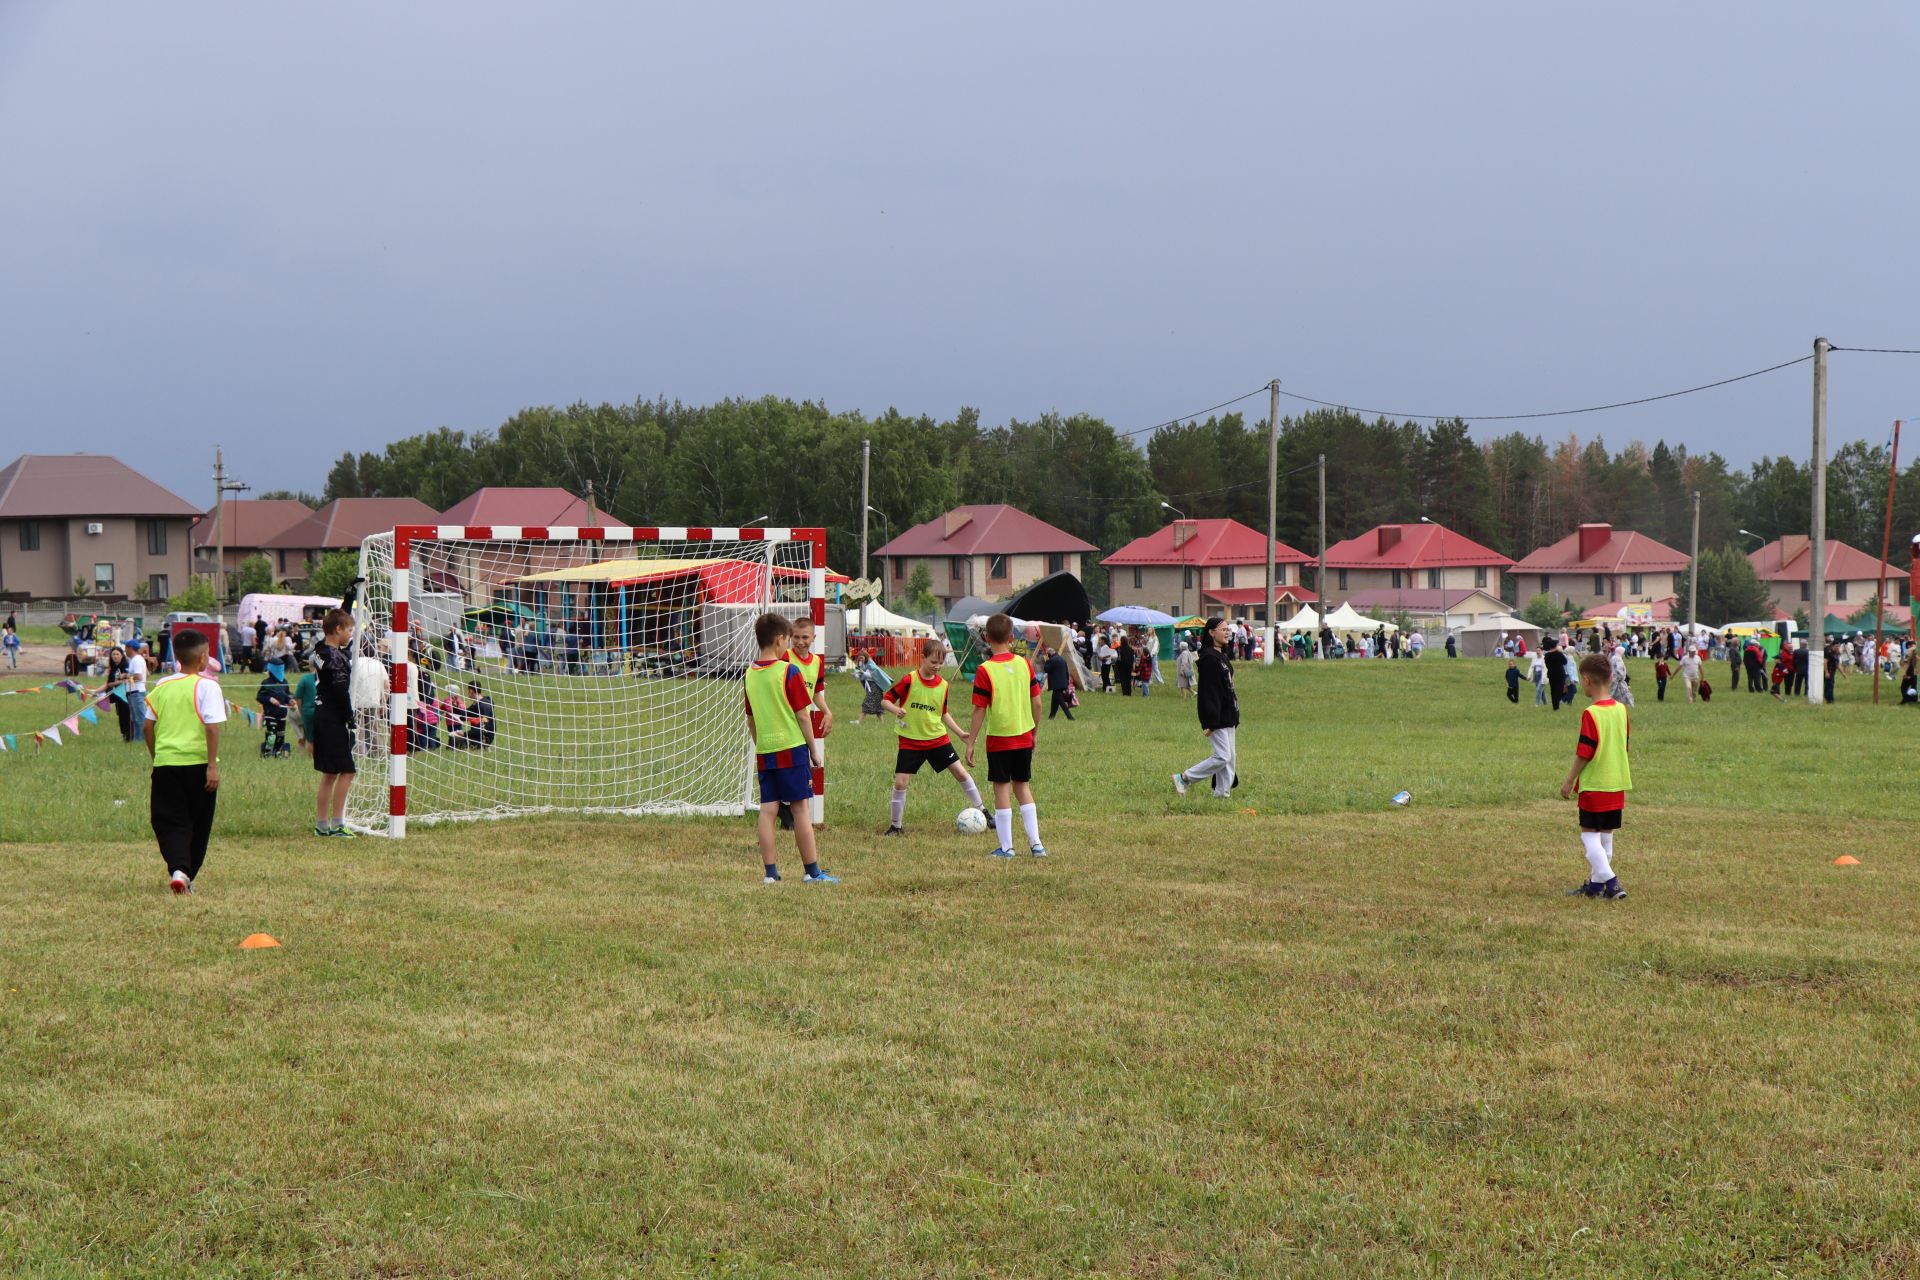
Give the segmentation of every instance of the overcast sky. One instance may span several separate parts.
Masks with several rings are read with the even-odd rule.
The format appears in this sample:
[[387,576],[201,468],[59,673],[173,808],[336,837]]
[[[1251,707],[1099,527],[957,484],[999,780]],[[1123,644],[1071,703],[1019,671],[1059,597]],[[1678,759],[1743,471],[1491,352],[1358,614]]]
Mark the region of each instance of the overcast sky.
[[[318,491],[333,458],[439,425],[480,431],[532,403],[785,394],[847,408],[1006,417],[1082,409],[1134,428],[1222,401],[1279,375],[1290,390],[1364,407],[1467,415],[1532,411],[1659,393],[1804,355],[1817,332],[1841,344],[1920,347],[1920,7],[1911,3],[1646,5],[1042,4],[221,3],[0,1],[0,451],[112,451],[196,502],[206,498],[214,442],[244,482]],[[1722,391],[1610,414],[1524,425],[1550,435],[1680,441],[1736,460],[1809,447],[1807,365]],[[1884,438],[1893,417],[1920,418],[1920,357],[1836,355],[1832,383],[1834,441]]]

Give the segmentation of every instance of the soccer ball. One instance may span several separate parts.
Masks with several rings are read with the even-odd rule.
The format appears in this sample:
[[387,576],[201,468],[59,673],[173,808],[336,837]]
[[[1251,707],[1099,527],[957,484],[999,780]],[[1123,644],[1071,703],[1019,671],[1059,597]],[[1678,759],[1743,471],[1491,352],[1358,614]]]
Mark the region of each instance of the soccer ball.
[[967,835],[976,835],[984,833],[988,826],[988,819],[981,809],[973,807],[966,807],[957,814],[955,825],[958,832]]

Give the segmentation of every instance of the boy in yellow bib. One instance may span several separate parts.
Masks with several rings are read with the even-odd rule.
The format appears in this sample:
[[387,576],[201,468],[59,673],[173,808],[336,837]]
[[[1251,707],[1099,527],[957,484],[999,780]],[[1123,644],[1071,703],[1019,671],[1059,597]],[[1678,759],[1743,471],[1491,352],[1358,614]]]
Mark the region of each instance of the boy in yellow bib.
[[1032,760],[1042,687],[1027,659],[1011,652],[1013,628],[1011,616],[1000,612],[988,618],[984,634],[992,655],[976,669],[972,698],[974,709],[965,762],[971,767],[984,724],[989,776],[994,789],[997,846],[991,856],[1013,859],[1012,816],[1009,793],[1019,801],[1019,812],[1033,857],[1048,856],[1039,836],[1036,807],[1031,788]]
[[170,873],[168,887],[175,895],[190,894],[208,848],[217,799],[220,727],[227,717],[226,702],[217,682],[203,675],[209,650],[205,634],[182,630],[175,639],[172,653],[180,671],[155,683],[147,696],[142,734],[152,761],[150,785],[150,823]]
[[951,738],[970,743],[970,738],[948,711],[949,684],[939,671],[946,652],[943,640],[927,639],[918,668],[900,679],[882,699],[881,709],[897,718],[898,743],[888,836],[902,836],[907,791],[913,776],[926,764],[937,772],[947,772],[960,785],[970,805],[984,809],[982,796],[968,771],[961,765]]
[[[819,762],[819,751],[810,714],[811,698],[802,671],[782,655],[792,630],[787,618],[770,611],[755,621],[755,639],[760,655],[744,674],[744,704],[749,735],[753,743],[760,786],[758,837],[766,884],[780,883],[775,848],[780,806],[802,803],[812,795],[812,772]],[[805,882],[831,884],[839,881],[818,865],[813,827],[810,822],[795,823],[795,842],[805,867]]]
[[1614,674],[1608,658],[1592,653],[1581,660],[1578,668],[1582,689],[1592,704],[1582,713],[1575,759],[1561,790],[1563,800],[1578,793],[1578,809],[1582,843],[1589,866],[1589,877],[1568,895],[1618,900],[1627,896],[1611,866],[1614,834],[1621,826],[1626,794],[1632,787],[1629,752],[1630,726],[1628,708],[1607,695]]
[[[824,826],[824,740],[833,726],[833,716],[824,691],[825,657],[814,652],[815,626],[810,617],[800,617],[790,622],[789,648],[782,656],[799,669],[806,684],[811,704],[810,716],[815,739],[814,764],[810,777],[811,789],[808,807],[812,825]],[[791,805],[782,805],[779,814],[780,829],[791,829],[793,825]]]

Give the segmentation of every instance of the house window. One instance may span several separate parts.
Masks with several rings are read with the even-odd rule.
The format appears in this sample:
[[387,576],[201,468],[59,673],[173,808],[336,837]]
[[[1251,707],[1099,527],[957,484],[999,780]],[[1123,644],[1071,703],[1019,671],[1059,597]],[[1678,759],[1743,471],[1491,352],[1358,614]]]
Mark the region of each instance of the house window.
[[1008,576],[1008,563],[1006,554],[991,554],[988,559],[988,577],[990,581],[1005,580]]
[[1345,593],[1348,589],[1348,571],[1343,568],[1336,570],[1337,590]]
[[1442,586],[1441,579],[1441,571],[1437,568],[1427,570],[1427,585],[1429,589],[1438,589]]
[[901,580],[904,575],[904,559],[896,557],[892,561],[892,576],[897,581]]
[[147,532],[147,551],[150,556],[166,556],[168,543],[166,522],[157,519],[148,521]]
[[1607,593],[1605,581],[1603,575],[1595,575],[1593,581],[1593,596],[1603,599],[1607,598]]
[[164,601],[170,595],[168,574],[156,574],[149,577],[149,599],[157,601]]
[[1807,602],[1810,597],[1810,586],[1808,582],[1800,582],[1800,598],[1802,602]]
[[1908,607],[1912,604],[1911,593],[1911,585],[1910,581],[1903,581],[1899,584],[1900,590],[1900,605],[1903,607]]
[[24,551],[36,551],[40,549],[40,523],[36,520],[22,520],[19,525],[19,550]]
[[93,574],[94,584],[93,589],[95,594],[110,594],[114,592],[115,586],[114,566],[109,563],[99,563],[94,565]]
[[1222,588],[1230,588],[1234,586],[1234,566],[1222,566],[1218,574],[1218,586]]
[[1486,566],[1476,566],[1474,572],[1474,587],[1478,589],[1486,588],[1488,580],[1488,572]]
[[957,582],[963,580],[965,576],[964,563],[964,557],[952,556],[949,560],[949,572],[950,580]]
[[1047,553],[1047,573],[1051,574],[1063,572],[1065,568],[1065,553]]
[[1399,589],[1403,587],[1403,580],[1401,570],[1396,569],[1391,571],[1391,587],[1395,589]]
[[1134,566],[1132,570],[1132,587],[1140,590],[1143,586],[1143,569],[1139,566]]
[[1641,574],[1635,573],[1630,576],[1630,594],[1637,596],[1643,593],[1643,578]]
[[1183,569],[1183,589],[1190,589],[1194,586],[1195,578],[1195,572],[1192,566],[1185,566]]
[[1847,601],[1848,597],[1848,583],[1844,580],[1835,583],[1836,601],[1841,602]]
[[1550,586],[1550,574],[1542,574],[1540,577],[1540,585],[1539,592],[1542,594],[1548,594]]

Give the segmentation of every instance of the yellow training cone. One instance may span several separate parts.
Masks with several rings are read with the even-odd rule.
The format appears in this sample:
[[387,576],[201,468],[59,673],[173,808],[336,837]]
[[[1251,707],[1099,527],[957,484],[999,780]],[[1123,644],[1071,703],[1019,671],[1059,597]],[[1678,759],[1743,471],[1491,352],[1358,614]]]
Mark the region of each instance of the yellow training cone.
[[239,943],[240,948],[247,949],[278,948],[281,944],[275,939],[266,933],[255,933],[248,936]]
[[1860,865],[1859,860],[1849,855],[1841,855],[1833,860],[1833,865],[1840,866],[1855,866]]

